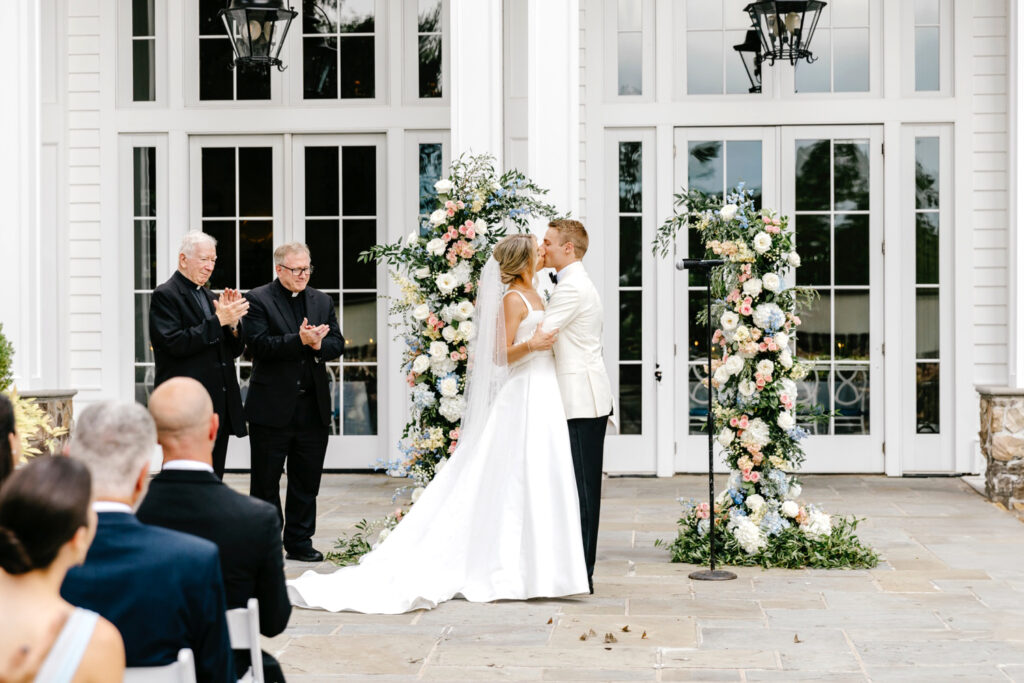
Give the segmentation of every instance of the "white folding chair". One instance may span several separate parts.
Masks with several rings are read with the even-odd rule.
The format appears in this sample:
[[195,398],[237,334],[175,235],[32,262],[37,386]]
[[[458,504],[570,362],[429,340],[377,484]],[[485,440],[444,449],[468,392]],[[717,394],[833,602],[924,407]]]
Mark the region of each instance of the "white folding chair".
[[259,618],[258,599],[250,598],[247,603],[247,607],[228,610],[226,614],[230,641],[232,649],[239,650],[246,650],[250,652],[251,664],[250,669],[241,680],[256,683],[264,683],[264,676],[259,627]]
[[167,665],[154,667],[135,667],[125,669],[124,683],[196,683],[194,657],[191,649],[185,648],[178,651],[177,661]]

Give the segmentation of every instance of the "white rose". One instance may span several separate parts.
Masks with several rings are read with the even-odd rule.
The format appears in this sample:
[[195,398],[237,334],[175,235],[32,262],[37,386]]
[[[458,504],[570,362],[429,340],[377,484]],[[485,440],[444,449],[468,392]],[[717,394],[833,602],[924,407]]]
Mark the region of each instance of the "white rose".
[[454,289],[458,284],[457,278],[450,273],[443,273],[435,279],[435,283],[442,294],[447,295],[451,294]]
[[745,365],[745,361],[742,357],[735,355],[731,355],[724,365],[728,368],[729,373],[735,375],[742,371]]
[[739,386],[739,393],[745,397],[749,397],[753,395],[756,391],[756,384],[750,380],[746,380],[741,382]]
[[463,300],[457,304],[456,308],[455,319],[461,321],[466,320],[471,317],[475,309],[473,303],[467,300]]
[[789,489],[787,493],[787,498],[792,499],[797,499],[800,495],[802,491],[802,486],[799,484],[792,484]]
[[[391,533],[391,529],[385,528],[379,532],[377,543],[378,545],[385,540]],[[415,497],[414,500],[415,503]],[[414,494],[415,496],[415,491]]]
[[437,358],[447,357],[449,353],[448,345],[444,342],[440,341],[435,341],[430,344],[429,351],[430,357]]
[[782,349],[786,349],[790,341],[788,335],[784,332],[779,331],[775,334],[773,338],[774,342]]
[[442,331],[442,336],[447,342],[451,342],[455,339],[456,335],[456,328],[452,325],[447,325]]
[[738,206],[733,204],[728,204],[723,206],[720,212],[721,218],[726,222],[732,221],[735,217],[738,211]]
[[434,188],[437,193],[442,195],[446,195],[450,193],[453,188],[453,183],[447,179],[443,179],[438,181],[434,184]]
[[467,284],[472,276],[472,267],[468,261],[463,260],[450,271],[457,281],[460,286]]
[[755,236],[753,242],[753,247],[756,252],[760,254],[763,254],[768,251],[771,247],[772,242],[771,237],[768,233],[761,231]]
[[718,442],[724,447],[729,446],[732,442],[736,434],[730,429],[724,427],[717,437]]
[[438,226],[444,224],[447,220],[448,216],[446,211],[443,209],[438,209],[430,214],[429,220],[430,224],[434,226]]
[[761,294],[762,290],[762,281],[757,278],[752,278],[743,283],[743,292],[750,297],[755,298]]
[[734,337],[736,341],[741,342],[741,343],[750,340],[750,335],[749,330],[746,326],[740,325],[735,331]]
[[430,276],[430,270],[427,266],[423,266],[416,269],[413,274],[418,279],[424,279]]
[[816,539],[831,534],[832,529],[830,516],[817,510],[812,510],[809,514],[808,519],[801,527],[805,534],[812,538]]
[[435,475],[441,471],[446,464],[448,460],[447,458],[443,458],[435,464],[434,469]]
[[457,395],[458,391],[458,380],[453,377],[448,377],[441,380],[439,388],[440,394],[444,397],[451,397]]
[[790,252],[787,257],[788,264],[795,268],[800,267],[801,263],[801,259],[797,252]]
[[748,509],[755,512],[761,509],[765,504],[764,498],[758,494],[752,494],[745,499],[745,504]]
[[762,283],[764,289],[771,292],[778,292],[781,286],[781,281],[778,275],[774,273],[768,273],[763,276]]
[[418,231],[412,231],[408,236],[406,240],[406,246],[413,246],[418,243],[419,239]]
[[795,518],[799,511],[799,506],[794,500],[786,500],[781,507],[781,511],[783,515],[789,518]]
[[440,400],[438,412],[444,417],[451,422],[458,422],[462,417],[465,406],[465,401],[463,396],[459,395],[452,397],[444,397]]
[[732,330],[736,328],[739,322],[739,317],[735,312],[727,311],[721,315],[720,322],[724,330]]
[[797,385],[792,379],[784,378],[780,380],[781,390],[795,401],[797,394]]
[[774,369],[774,363],[769,360],[765,359],[758,362],[756,367],[756,371],[761,374],[771,374]]
[[458,329],[459,335],[463,340],[468,341],[472,339],[475,335],[475,327],[473,321],[465,321],[460,323]]
[[424,303],[417,306],[413,309],[412,314],[415,319],[419,321],[426,320],[430,314],[430,310],[428,305]]
[[743,435],[743,442],[757,445],[763,447],[769,443],[770,432],[768,424],[759,418],[755,418],[748,423],[748,426]]
[[796,424],[795,419],[792,413],[788,411],[781,411],[777,418],[777,425],[782,429],[787,432],[793,428]]
[[714,373],[713,378],[719,385],[725,384],[728,380],[730,376],[729,369],[724,365],[720,365]]
[[411,499],[413,503],[416,503],[420,498],[425,490],[425,487],[416,487],[412,493]]
[[457,368],[457,364],[447,355],[444,356],[432,357],[430,362],[431,370],[435,376],[443,376],[452,372]]
[[444,241],[439,238],[433,238],[427,243],[426,248],[429,253],[435,256],[441,256],[445,253],[446,245]]
[[430,360],[428,356],[422,354],[417,356],[413,362],[412,367],[413,372],[417,374],[421,374],[429,368]]
[[483,235],[487,234],[488,229],[488,225],[484,220],[478,218],[474,223],[473,229],[477,235]]
[[779,358],[779,362],[784,368],[788,369],[793,366],[793,362],[792,355],[788,348],[784,348],[780,353]]

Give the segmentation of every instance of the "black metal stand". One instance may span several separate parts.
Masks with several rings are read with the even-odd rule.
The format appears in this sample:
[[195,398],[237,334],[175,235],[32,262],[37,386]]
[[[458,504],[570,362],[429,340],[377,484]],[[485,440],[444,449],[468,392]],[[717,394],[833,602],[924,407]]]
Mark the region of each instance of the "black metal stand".
[[707,429],[708,437],[708,469],[710,526],[709,531],[710,555],[710,569],[694,571],[688,575],[690,579],[706,581],[720,581],[736,579],[736,574],[730,571],[716,569],[715,554],[715,520],[714,453],[713,389],[711,368],[712,356],[711,286],[711,267],[724,265],[725,261],[720,259],[682,259],[675,266],[680,270],[690,269],[704,272],[706,281],[707,303],[707,337],[708,399]]

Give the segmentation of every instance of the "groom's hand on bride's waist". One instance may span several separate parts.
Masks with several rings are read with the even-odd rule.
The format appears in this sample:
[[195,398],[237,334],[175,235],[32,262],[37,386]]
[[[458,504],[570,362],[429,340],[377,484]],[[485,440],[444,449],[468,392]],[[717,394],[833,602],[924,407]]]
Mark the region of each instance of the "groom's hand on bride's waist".
[[529,340],[529,347],[532,351],[547,350],[553,346],[557,338],[558,330],[556,329],[549,331],[543,329],[543,325],[541,322],[537,327],[534,333]]

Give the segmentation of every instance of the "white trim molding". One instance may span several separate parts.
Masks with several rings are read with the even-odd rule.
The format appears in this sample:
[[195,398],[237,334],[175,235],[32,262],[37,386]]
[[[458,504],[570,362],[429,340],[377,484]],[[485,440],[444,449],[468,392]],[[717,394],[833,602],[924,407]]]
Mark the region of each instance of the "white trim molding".
[[453,3],[451,10],[451,134],[453,159],[465,152],[492,154],[496,160],[496,168],[502,169],[503,134],[502,35],[502,0],[473,0]]
[[1024,127],[1024,89],[1021,80],[1024,75],[1024,54],[1018,42],[1024,37],[1024,13],[1017,2],[1009,2],[1009,27],[1010,33],[1008,67],[1009,151],[1009,185],[1008,276],[1008,337],[1008,385],[1017,388],[1024,387],[1024,302],[1024,278],[1021,273],[1024,263],[1024,240],[1020,237],[1021,223],[1021,194],[1024,190],[1024,156],[1020,149],[1022,131]]

